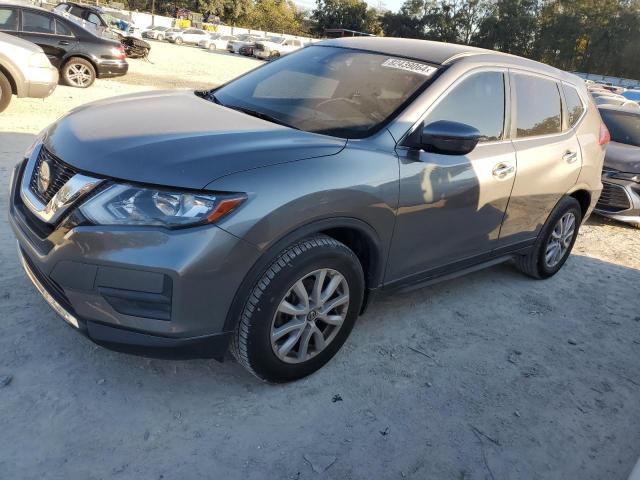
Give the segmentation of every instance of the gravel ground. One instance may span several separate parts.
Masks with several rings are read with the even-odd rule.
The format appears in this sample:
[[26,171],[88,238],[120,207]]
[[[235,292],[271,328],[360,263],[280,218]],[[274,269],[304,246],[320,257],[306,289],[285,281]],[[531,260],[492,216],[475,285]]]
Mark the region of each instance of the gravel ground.
[[[526,279],[507,264],[406,294],[378,298],[359,321],[341,353],[320,372],[294,384],[275,387],[258,382],[232,361],[159,361],[113,353],[94,345],[68,328],[38,295],[21,270],[15,253],[14,240],[4,214],[0,220],[0,333],[0,479],[194,479],[198,478],[287,479],[404,479],[626,479],[640,452],[640,371],[637,364],[640,351],[640,230],[594,217],[582,228],[574,253],[561,273],[546,282]],[[96,99],[150,88],[197,87],[219,83],[259,64],[255,61],[154,42],[150,64],[131,60],[131,73],[123,79],[106,80],[85,91],[61,87],[46,101],[16,100],[0,120],[0,210],[7,212],[8,173],[37,131],[74,106]]]

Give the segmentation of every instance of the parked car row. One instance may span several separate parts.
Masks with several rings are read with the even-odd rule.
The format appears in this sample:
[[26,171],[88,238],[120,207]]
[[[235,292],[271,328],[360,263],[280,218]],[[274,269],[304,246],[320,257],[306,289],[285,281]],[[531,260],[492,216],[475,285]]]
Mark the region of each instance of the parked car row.
[[164,40],[177,44],[188,44],[211,50],[225,50],[232,53],[255,57],[267,60],[280,57],[301,48],[306,44],[300,39],[294,39],[281,36],[261,36],[253,34],[227,35],[195,28],[186,29],[163,27],[150,27],[142,32],[142,36],[149,39]]

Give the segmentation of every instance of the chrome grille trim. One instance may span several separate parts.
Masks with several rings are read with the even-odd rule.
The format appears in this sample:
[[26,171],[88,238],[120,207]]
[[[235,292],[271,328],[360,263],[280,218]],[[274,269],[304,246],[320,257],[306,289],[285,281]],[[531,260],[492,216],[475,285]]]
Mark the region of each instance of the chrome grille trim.
[[56,223],[61,217],[75,202],[79,198],[88,193],[100,184],[104,180],[76,173],[61,185],[56,185],[57,190],[52,191],[48,201],[44,201],[49,195],[49,188],[45,194],[44,198],[40,198],[32,189],[32,183],[36,177],[35,168],[41,158],[42,144],[34,148],[25,168],[21,182],[20,193],[22,200],[29,210],[42,221],[51,224]]

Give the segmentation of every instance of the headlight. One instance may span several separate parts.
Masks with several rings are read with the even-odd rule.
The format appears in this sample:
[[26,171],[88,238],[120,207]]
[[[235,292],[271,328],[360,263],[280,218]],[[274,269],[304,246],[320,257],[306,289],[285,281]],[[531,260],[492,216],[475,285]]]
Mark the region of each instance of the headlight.
[[44,53],[41,52],[32,54],[29,58],[29,66],[37,68],[51,68],[51,64],[47,56]]
[[82,214],[93,223],[99,225],[125,225],[158,226],[169,228],[177,228],[202,224],[212,223],[232,211],[246,199],[244,194],[218,195],[174,191],[140,187],[122,184],[114,184],[90,199],[79,208]]

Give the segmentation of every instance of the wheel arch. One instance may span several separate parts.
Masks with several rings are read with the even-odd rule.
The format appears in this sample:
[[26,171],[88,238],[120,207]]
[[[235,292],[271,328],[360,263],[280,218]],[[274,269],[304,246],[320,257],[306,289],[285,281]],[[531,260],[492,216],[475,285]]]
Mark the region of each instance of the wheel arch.
[[572,192],[567,195],[577,200],[580,205],[581,209],[582,219],[585,219],[590,207],[592,198],[591,194],[588,190],[584,189],[579,189]]
[[15,79],[13,75],[4,65],[0,65],[0,72],[2,72],[9,82],[10,86],[11,84],[12,94],[13,94],[17,96],[21,96],[18,93],[23,94],[23,92],[18,92],[18,87]]
[[[224,325],[224,331],[231,331],[235,328],[246,299],[253,287],[259,276],[279,254],[283,250],[293,243],[307,237],[317,234],[323,234],[342,242],[353,251],[358,258],[364,271],[366,291],[369,291],[376,288],[381,284],[384,273],[384,266],[386,262],[386,255],[382,244],[375,230],[367,223],[359,219],[347,217],[341,217],[318,220],[297,228],[270,244],[262,253],[257,261],[249,270],[237,291],[227,314]],[[365,291],[365,298],[361,312],[366,304],[368,295]]]

